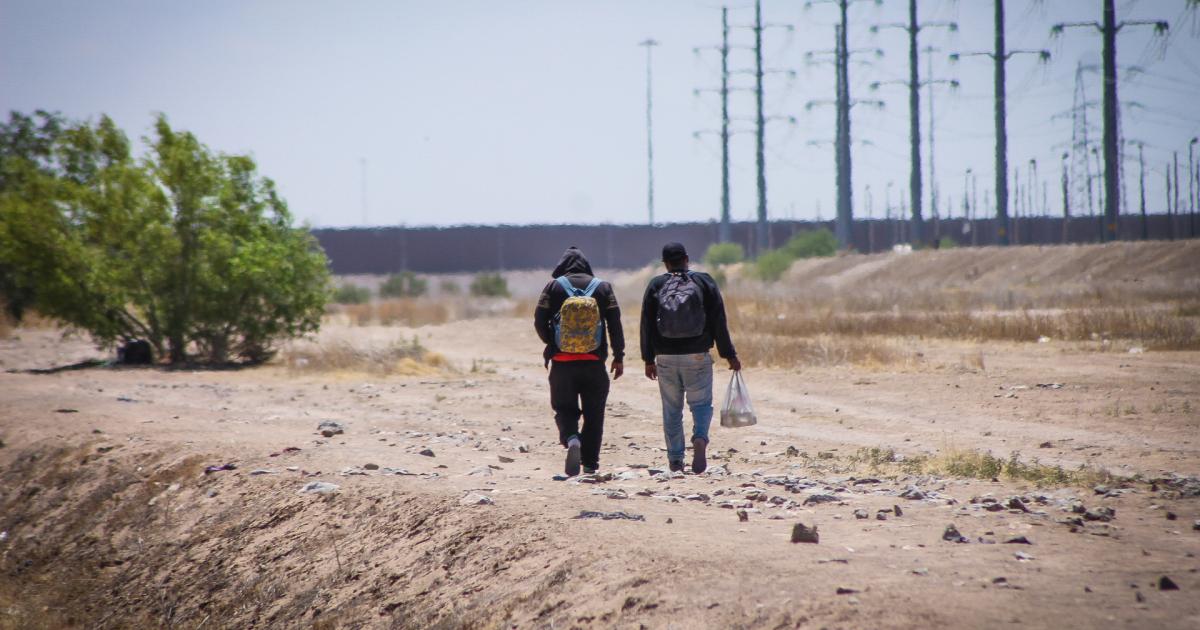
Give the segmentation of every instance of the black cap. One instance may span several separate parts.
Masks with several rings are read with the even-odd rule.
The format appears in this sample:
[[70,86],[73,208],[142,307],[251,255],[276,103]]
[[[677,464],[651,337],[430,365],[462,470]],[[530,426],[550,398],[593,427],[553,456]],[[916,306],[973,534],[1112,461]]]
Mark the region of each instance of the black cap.
[[688,256],[687,252],[683,244],[676,242],[671,242],[664,245],[662,252],[662,258],[663,262],[677,262],[682,260]]

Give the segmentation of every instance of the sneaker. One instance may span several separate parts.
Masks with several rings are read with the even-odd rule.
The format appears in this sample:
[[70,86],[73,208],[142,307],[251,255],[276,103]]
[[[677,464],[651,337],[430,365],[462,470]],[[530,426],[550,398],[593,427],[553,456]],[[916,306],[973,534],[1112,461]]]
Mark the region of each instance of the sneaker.
[[684,469],[684,465],[683,461],[680,460],[676,461],[669,461],[669,470],[672,472],[682,472]]
[[707,468],[706,453],[707,441],[702,438],[695,438],[693,441],[693,453],[692,472],[695,474],[703,473]]
[[569,477],[577,476],[580,472],[581,460],[581,444],[577,438],[571,438],[568,442],[567,455],[565,465],[565,474]]
[[598,467],[587,466],[585,465],[582,470],[586,474],[594,474],[598,471]]

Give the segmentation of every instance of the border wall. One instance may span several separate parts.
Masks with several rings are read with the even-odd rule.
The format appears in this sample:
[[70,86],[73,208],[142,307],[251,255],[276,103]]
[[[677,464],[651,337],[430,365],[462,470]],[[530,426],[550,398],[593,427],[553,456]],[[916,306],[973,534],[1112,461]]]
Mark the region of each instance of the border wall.
[[[701,258],[709,245],[718,241],[716,222],[654,225],[560,225],[348,228],[344,229],[314,229],[313,233],[329,257],[334,274],[383,274],[406,270],[424,273],[449,273],[552,267],[567,246],[579,246],[595,266],[609,269],[636,268],[658,260],[664,242],[683,242],[695,260]],[[1081,217],[1065,222],[1060,218],[1034,217],[1009,220],[1013,245],[1100,242],[1101,223],[1099,217]],[[909,222],[897,220],[858,220],[853,224],[852,245],[857,251],[870,253],[889,250],[896,244],[909,242]],[[960,246],[983,246],[997,243],[996,219],[966,220],[957,218],[926,222],[926,232],[935,238],[950,237]],[[1144,226],[1151,240],[1194,237],[1200,230],[1200,217],[1150,215]],[[833,229],[833,221],[774,221],[769,228],[772,246],[780,246],[796,233],[822,228]],[[753,253],[754,222],[737,222],[732,225],[732,239]],[[1139,214],[1121,217],[1120,232],[1124,239],[1142,239],[1143,221]]]

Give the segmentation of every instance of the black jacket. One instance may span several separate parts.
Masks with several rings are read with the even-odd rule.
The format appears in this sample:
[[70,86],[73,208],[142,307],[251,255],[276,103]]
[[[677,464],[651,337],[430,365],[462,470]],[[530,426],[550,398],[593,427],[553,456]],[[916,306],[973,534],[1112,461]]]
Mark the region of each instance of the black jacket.
[[729,334],[723,300],[718,286],[710,275],[700,272],[689,272],[702,288],[706,320],[704,332],[699,336],[681,339],[665,338],[659,334],[657,325],[658,305],[657,294],[670,275],[666,273],[652,279],[647,287],[642,303],[640,331],[641,352],[644,362],[651,363],[658,354],[672,355],[705,353],[716,344],[720,357],[727,359],[736,358],[736,351]]
[[[602,362],[607,356],[608,341],[610,338],[614,360],[623,361],[625,344],[618,303],[611,285],[602,281],[593,293],[605,324],[600,346],[593,352]],[[555,344],[555,335],[553,319],[569,295],[555,280],[551,280],[542,291],[534,315],[534,325],[540,339],[546,344],[543,353],[544,362],[548,365],[551,358],[560,351]],[[573,286],[582,289],[586,287],[594,277],[589,263],[579,249],[572,247],[565,251],[562,258],[551,274],[554,279],[565,275]]]

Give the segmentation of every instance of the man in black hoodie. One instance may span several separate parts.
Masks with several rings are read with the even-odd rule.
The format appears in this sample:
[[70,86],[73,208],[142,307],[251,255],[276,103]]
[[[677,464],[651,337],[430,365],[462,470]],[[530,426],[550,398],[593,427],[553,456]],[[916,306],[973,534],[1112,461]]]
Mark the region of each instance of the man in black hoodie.
[[[611,340],[613,359],[611,369],[614,381],[623,374],[624,339],[618,303],[609,282],[599,282],[591,295],[596,301],[602,323],[598,347],[590,352],[578,353],[563,352],[556,344],[555,319],[569,295],[558,279],[565,278],[574,289],[585,290],[593,281],[593,270],[581,251],[573,246],[566,250],[552,273],[553,279],[542,291],[534,315],[534,324],[539,337],[545,344],[543,355],[545,365],[550,366],[549,380],[552,406],[559,433],[560,442],[567,450],[565,473],[569,476],[579,475],[581,462],[585,473],[594,473],[598,468],[603,432],[605,406],[609,388],[609,380],[604,364],[607,354],[607,340]],[[584,421],[582,431],[578,428],[581,414]]]

